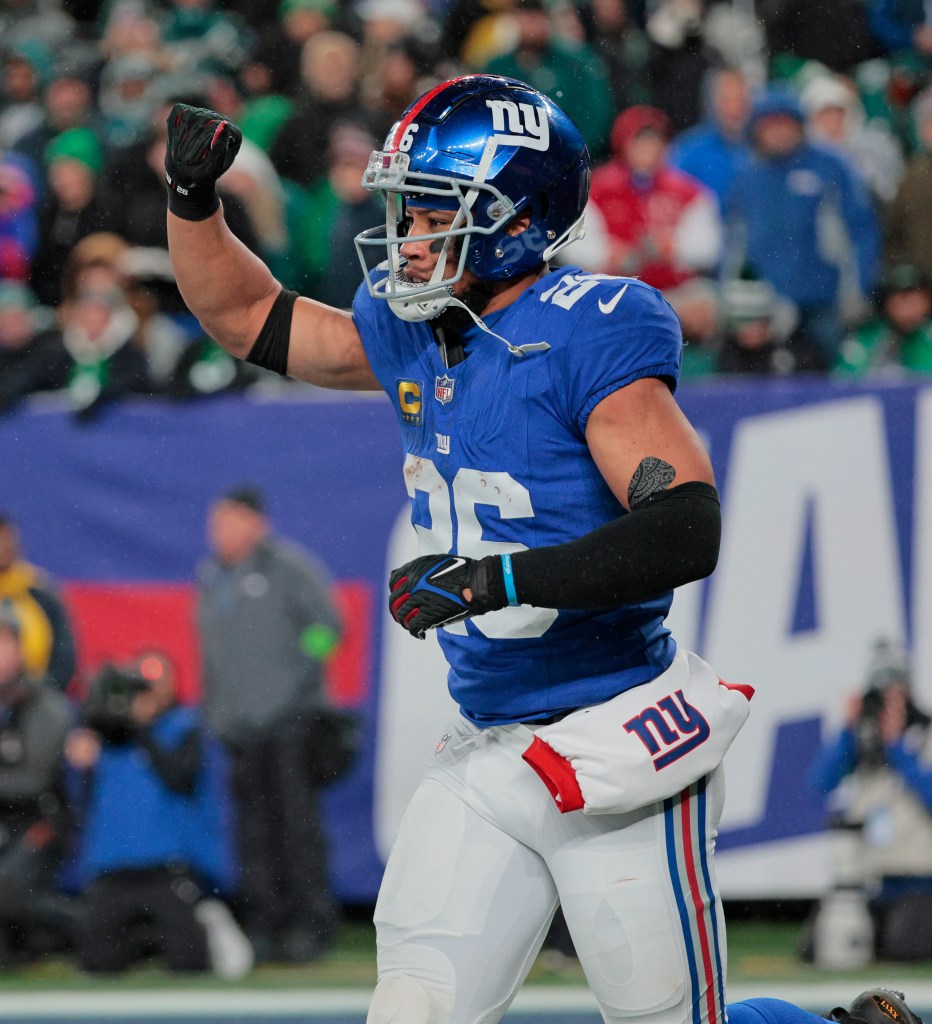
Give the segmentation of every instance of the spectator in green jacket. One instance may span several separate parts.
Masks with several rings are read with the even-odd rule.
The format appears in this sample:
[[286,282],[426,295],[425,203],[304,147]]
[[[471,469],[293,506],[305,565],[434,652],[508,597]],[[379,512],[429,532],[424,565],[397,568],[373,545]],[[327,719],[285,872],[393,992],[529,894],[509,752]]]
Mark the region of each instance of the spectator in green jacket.
[[362,187],[361,182],[370,154],[376,147],[376,140],[357,124],[342,124],[331,130],[326,147],[326,173],[308,190],[305,210],[298,229],[297,245],[304,273],[301,293],[341,308],[351,308],[356,290],[362,280],[362,270],[353,242],[355,235],[378,222],[381,213],[371,193]]
[[881,289],[880,315],[859,328],[843,342],[835,372],[847,377],[860,377],[874,374],[895,375],[932,373],[932,287],[920,268],[913,264],[899,264],[890,268],[884,276]]

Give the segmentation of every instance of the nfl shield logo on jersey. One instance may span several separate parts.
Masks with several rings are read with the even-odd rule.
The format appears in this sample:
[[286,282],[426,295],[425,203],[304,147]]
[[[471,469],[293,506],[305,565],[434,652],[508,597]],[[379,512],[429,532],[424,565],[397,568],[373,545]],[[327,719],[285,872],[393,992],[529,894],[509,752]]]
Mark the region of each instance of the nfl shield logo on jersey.
[[442,404],[446,404],[452,400],[454,392],[455,380],[447,375],[435,377],[435,398]]

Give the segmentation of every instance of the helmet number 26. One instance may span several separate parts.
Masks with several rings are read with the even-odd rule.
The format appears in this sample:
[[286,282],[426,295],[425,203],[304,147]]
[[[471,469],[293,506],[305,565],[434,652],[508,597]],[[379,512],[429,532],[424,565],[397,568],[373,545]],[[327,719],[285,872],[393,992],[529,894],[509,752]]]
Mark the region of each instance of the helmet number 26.
[[408,152],[412,147],[414,140],[414,136],[418,131],[420,126],[416,123],[411,123],[406,128],[398,145],[399,152]]

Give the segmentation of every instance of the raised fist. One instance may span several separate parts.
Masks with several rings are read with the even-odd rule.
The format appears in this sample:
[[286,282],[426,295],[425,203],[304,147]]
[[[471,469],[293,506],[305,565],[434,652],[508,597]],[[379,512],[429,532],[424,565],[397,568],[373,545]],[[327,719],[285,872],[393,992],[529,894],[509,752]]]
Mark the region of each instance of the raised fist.
[[211,216],[218,207],[219,201],[215,186],[217,181],[232,164],[242,142],[242,133],[238,127],[214,111],[179,103],[172,108],[167,121],[168,132],[165,165],[170,210],[178,216],[188,220],[199,221]]

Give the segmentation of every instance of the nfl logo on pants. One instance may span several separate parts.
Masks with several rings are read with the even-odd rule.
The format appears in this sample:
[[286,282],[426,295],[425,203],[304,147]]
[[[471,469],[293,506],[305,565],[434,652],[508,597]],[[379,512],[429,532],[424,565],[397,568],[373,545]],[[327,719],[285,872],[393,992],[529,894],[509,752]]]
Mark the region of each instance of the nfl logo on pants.
[[435,377],[435,398],[442,404],[446,404],[452,400],[454,391],[455,380],[447,375]]

